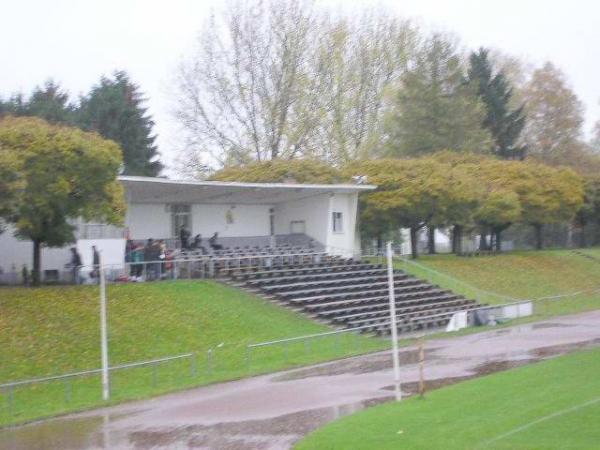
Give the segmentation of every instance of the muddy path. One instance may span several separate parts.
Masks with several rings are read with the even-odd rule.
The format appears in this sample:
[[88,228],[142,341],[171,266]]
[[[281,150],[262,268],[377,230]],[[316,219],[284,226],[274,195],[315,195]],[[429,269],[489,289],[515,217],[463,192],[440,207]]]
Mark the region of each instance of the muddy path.
[[[391,354],[384,352],[289,371],[194,389],[187,391],[29,424],[0,431],[0,450],[74,449],[240,449],[287,449],[308,433],[337,418],[392,399]],[[475,377],[511,368],[585,348],[600,345],[600,310],[582,314],[557,318],[539,323],[505,328],[467,336],[426,341],[425,375],[427,389],[434,389]],[[413,395],[417,390],[418,369],[416,349],[403,349],[400,356],[403,395]]]

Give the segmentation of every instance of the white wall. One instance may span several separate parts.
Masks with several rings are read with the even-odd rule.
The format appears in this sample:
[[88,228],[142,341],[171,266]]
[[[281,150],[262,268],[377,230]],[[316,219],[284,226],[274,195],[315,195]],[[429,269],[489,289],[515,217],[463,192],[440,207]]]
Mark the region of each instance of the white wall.
[[129,230],[130,236],[133,239],[164,238],[171,237],[171,213],[167,211],[165,204],[143,204],[129,203],[125,223]]
[[[336,194],[330,197],[330,204],[328,218],[328,227],[327,225],[328,236],[327,245],[332,248],[333,252],[345,255],[350,256],[355,249],[356,241],[356,224],[357,202],[358,199],[357,194]],[[333,212],[342,212],[342,232],[333,232]]]
[[126,239],[82,239],[77,241],[77,248],[82,260],[83,265],[93,265],[93,255],[92,246],[95,245],[102,255],[102,261],[104,265],[123,267],[125,254],[125,249]]
[[[209,238],[214,232],[218,232],[220,236],[225,237],[258,236],[266,236],[270,235],[269,214],[270,205],[223,205],[201,204],[194,204],[192,207],[192,228],[191,233],[192,237],[199,233],[205,238]],[[226,219],[227,211],[231,211],[231,216],[233,219],[233,223],[228,224]]]
[[[14,267],[19,274],[24,264],[28,269],[31,270],[33,266],[33,245],[31,241],[21,240],[14,237],[12,228],[9,228],[0,235],[0,265],[4,272],[11,272]],[[70,246],[63,248],[42,248],[41,253],[41,270],[53,270],[51,269],[64,270],[64,265],[70,262]]]
[[294,201],[279,204],[275,206],[275,230],[276,234],[290,234],[291,221],[300,221],[304,220],[306,225],[306,234],[326,246],[327,242],[329,219],[329,193],[324,195],[314,196]]

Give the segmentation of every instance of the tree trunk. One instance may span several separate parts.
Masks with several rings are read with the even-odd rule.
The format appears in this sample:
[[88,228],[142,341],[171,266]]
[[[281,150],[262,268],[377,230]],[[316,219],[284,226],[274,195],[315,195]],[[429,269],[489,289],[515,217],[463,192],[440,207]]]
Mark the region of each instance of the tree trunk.
[[33,261],[32,278],[32,282],[33,286],[39,286],[40,282],[41,257],[41,242],[38,240],[33,240]]
[[462,226],[458,225],[454,225],[453,229],[452,248],[453,253],[457,254],[461,254],[462,252]]
[[417,259],[418,255],[417,240],[418,228],[416,227],[411,227],[410,230],[411,253],[411,258],[413,259]]
[[486,229],[482,229],[480,237],[479,250],[484,251],[488,249],[487,238],[487,231]]
[[580,247],[585,248],[586,246],[585,226],[586,225],[583,225],[581,226],[580,235]]
[[501,230],[497,230],[495,233],[495,250],[498,252],[502,251],[501,250],[501,235],[502,231]]
[[431,226],[429,227],[428,228],[428,253],[430,254],[434,254],[436,253],[435,232],[435,227]]
[[534,224],[533,227],[534,227],[535,235],[535,247],[538,251],[539,250],[543,249],[543,232],[542,234],[543,229],[543,225],[541,224]]
[[379,253],[383,251],[383,240],[382,235],[383,234],[379,233],[377,235],[377,252]]

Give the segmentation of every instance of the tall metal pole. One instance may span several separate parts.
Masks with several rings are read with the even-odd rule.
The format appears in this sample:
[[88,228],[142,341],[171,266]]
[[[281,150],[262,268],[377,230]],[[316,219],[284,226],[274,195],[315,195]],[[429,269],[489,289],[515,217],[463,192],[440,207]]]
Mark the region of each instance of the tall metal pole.
[[400,372],[399,363],[396,316],[395,302],[393,261],[392,254],[392,241],[387,241],[387,267],[388,279],[390,319],[392,346],[393,361],[395,394],[397,402],[401,400]]
[[102,397],[105,401],[109,399],[110,393],[109,377],[108,358],[107,324],[106,290],[105,278],[104,271],[102,254],[100,253],[99,263],[100,291],[100,312],[101,334],[101,348],[102,370]]

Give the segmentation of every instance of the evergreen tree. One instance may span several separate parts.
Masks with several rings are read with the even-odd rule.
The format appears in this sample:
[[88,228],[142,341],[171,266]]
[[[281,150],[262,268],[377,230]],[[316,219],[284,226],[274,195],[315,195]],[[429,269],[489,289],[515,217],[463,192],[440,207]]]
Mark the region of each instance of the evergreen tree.
[[78,114],[78,125],[84,129],[96,131],[104,137],[115,141],[120,144],[123,152],[124,175],[158,176],[163,166],[157,158],[158,154],[152,130],[154,123],[144,107],[145,99],[137,86],[131,82],[128,75],[122,71],[114,72],[114,78],[103,77],[98,85],[94,86],[89,94],[82,98]]
[[445,150],[485,153],[489,151],[492,136],[481,126],[485,116],[485,109],[471,88],[465,82],[462,64],[454,45],[438,34],[428,40],[418,56],[412,69],[406,72],[401,79],[401,85],[397,93],[386,125],[388,133],[388,152],[392,156],[420,155]]
[[525,123],[524,106],[511,111],[509,105],[512,94],[510,83],[502,72],[494,74],[487,49],[481,48],[476,52],[471,53],[469,60],[470,64],[468,71],[468,81],[473,87],[486,108],[486,115],[482,125],[491,133],[493,140],[492,152],[499,157],[505,159],[524,159],[527,147],[519,144],[518,140]]
[[5,102],[0,102],[0,114],[7,113],[16,116],[33,116],[41,118],[51,123],[72,124],[75,120],[74,116],[75,108],[69,101],[69,97],[67,93],[63,91],[59,84],[51,80],[47,80],[43,87],[36,87],[28,99],[24,99],[23,94],[17,94],[13,96]]

